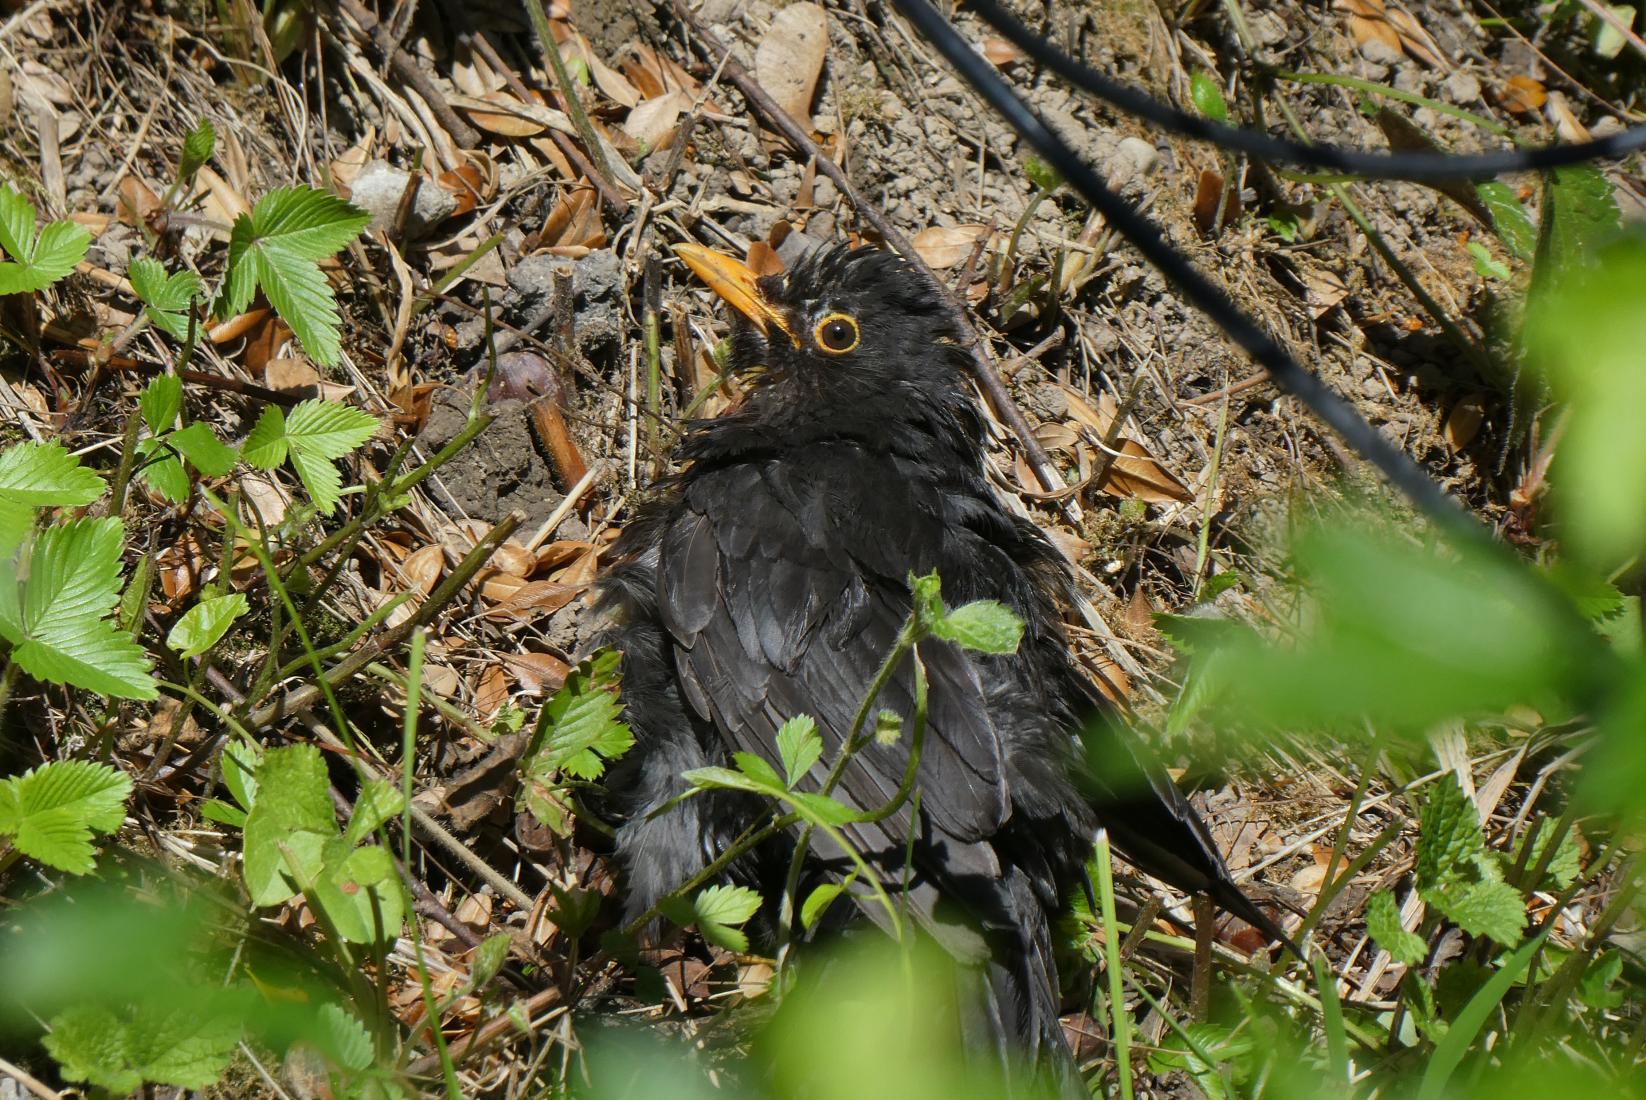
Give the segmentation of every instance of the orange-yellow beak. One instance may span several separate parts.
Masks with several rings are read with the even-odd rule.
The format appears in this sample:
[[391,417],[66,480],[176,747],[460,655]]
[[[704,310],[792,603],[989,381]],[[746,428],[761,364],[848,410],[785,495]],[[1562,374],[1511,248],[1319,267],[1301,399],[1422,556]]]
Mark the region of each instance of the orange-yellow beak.
[[678,244],[673,246],[675,252],[700,279],[729,305],[751,321],[763,334],[768,332],[768,325],[774,326],[793,341],[795,336],[785,315],[765,299],[758,287],[758,275],[743,262],[728,254],[693,244]]

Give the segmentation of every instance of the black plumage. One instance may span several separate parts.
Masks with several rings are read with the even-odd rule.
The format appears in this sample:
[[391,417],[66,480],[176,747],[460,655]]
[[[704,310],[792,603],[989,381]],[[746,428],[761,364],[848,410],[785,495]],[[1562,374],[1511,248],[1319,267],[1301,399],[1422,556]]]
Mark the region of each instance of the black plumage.
[[[722,851],[759,808],[731,795],[689,799],[655,815],[685,788],[679,774],[746,750],[776,763],[775,732],[785,719],[803,713],[816,719],[826,751],[801,787],[816,790],[910,607],[909,574],[940,573],[947,603],[999,600],[1024,620],[1026,632],[1014,656],[983,656],[931,639],[919,647],[930,682],[928,730],[918,772],[919,808],[845,830],[863,854],[902,889],[919,923],[982,977],[994,1030],[1031,1056],[1063,1051],[1050,923],[1081,875],[1100,824],[1137,865],[1185,889],[1203,892],[1271,931],[1274,925],[1234,887],[1205,827],[1162,772],[1114,733],[1089,767],[1077,736],[1106,705],[1071,655],[1062,623],[1071,578],[1058,552],[1032,524],[1007,512],[984,478],[982,418],[969,389],[957,336],[930,281],[889,251],[835,248],[817,252],[784,275],[757,280],[734,261],[694,248],[686,257],[743,314],[730,351],[733,369],[760,376],[735,411],[690,426],[679,448],[682,468],[643,506],[618,541],[603,595],[617,622],[607,640],[623,651],[623,697],[638,743],[612,782],[624,819],[617,836],[631,916],[643,912]],[[870,743],[847,765],[835,794],[860,810],[880,808],[898,789],[910,749],[907,735],[890,744]],[[908,717],[912,710],[913,675],[905,663],[876,704]],[[814,840],[814,870],[829,874],[834,854]]]

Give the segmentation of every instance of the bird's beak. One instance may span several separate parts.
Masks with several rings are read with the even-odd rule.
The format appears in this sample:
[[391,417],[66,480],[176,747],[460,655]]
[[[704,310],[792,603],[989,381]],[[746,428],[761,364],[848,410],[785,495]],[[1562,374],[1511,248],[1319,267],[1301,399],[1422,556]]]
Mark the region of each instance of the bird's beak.
[[776,327],[794,342],[794,335],[786,316],[768,301],[758,287],[758,275],[743,262],[730,255],[693,244],[678,244],[673,247],[675,252],[700,279],[729,305],[751,321],[765,335],[768,331],[768,325]]

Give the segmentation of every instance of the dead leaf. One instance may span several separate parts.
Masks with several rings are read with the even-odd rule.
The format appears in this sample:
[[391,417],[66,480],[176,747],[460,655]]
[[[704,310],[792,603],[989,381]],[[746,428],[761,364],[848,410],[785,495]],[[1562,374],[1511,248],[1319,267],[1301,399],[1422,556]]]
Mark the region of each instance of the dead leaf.
[[747,253],[746,264],[758,277],[765,277],[782,273],[785,269],[783,262],[772,247],[764,241],[756,240],[751,243]]
[[692,105],[691,97],[683,91],[670,91],[640,103],[631,110],[622,125],[622,129],[649,151],[664,148],[672,144],[677,132],[680,118]]
[[537,557],[517,542],[508,540],[498,547],[491,559],[491,563],[502,572],[524,577],[533,572],[537,565]]
[[606,240],[593,185],[581,180],[578,184],[562,189],[555,206],[551,211],[538,235],[539,248],[560,247],[572,245],[594,248],[604,244]]
[[1124,624],[1126,631],[1132,638],[1140,641],[1150,638],[1155,632],[1154,618],[1155,608],[1141,583],[1134,589],[1125,609]]
[[1318,320],[1347,297],[1348,290],[1341,278],[1330,270],[1322,267],[1306,266],[1302,272],[1305,291],[1305,299],[1309,306],[1312,318]]
[[525,102],[508,92],[498,91],[479,97],[456,95],[448,97],[453,107],[459,110],[479,129],[506,138],[531,138],[552,129],[574,135],[575,130],[568,116],[558,110],[539,104]]
[[486,613],[489,618],[528,620],[543,614],[549,614],[567,605],[582,592],[584,586],[560,584],[550,580],[525,582],[506,598]]
[[376,127],[368,124],[365,132],[359,140],[336,157],[331,164],[331,173],[334,183],[346,191],[364,166],[371,158],[371,151],[376,141]]
[[[203,205],[203,212],[209,219],[228,227],[242,214],[250,215],[251,208],[244,195],[220,176],[208,165],[199,168],[196,175],[197,184],[204,185],[206,192]],[[214,235],[227,239],[226,231],[213,230]]]
[[1033,433],[1036,438],[1047,451],[1072,450],[1078,441],[1079,436],[1075,429],[1064,423],[1046,422],[1035,427]]
[[1518,114],[1534,114],[1543,107],[1548,97],[1547,90],[1541,82],[1527,75],[1514,75],[1508,79],[1499,95],[1499,101],[1506,110]]
[[1477,437],[1484,420],[1485,411],[1484,398],[1479,394],[1470,394],[1459,400],[1447,416],[1442,431],[1449,449],[1454,455],[1463,450]]
[[568,45],[581,56],[595,85],[604,96],[624,107],[633,108],[641,102],[641,92],[624,77],[622,73],[606,64],[582,35],[574,31],[566,42],[562,43],[562,53]]
[[1411,13],[1398,5],[1391,5],[1382,0],[1335,0],[1334,9],[1348,13],[1349,30],[1358,47],[1376,39],[1393,50],[1405,53],[1429,66],[1443,69],[1450,68],[1451,63],[1435,40]]
[[823,8],[806,0],[802,0],[780,10],[773,19],[771,26],[757,47],[755,57],[755,75],[758,82],[784,111],[803,124],[810,123],[811,103],[823,66],[828,44],[827,19]]
[[551,654],[527,652],[526,653],[502,654],[500,658],[508,670],[518,681],[524,693],[535,696],[558,690],[570,673],[570,665]]
[[[1223,176],[1217,171],[1208,169],[1201,172],[1198,179],[1192,210],[1192,214],[1197,227],[1203,235],[1210,235],[1217,229],[1238,219],[1241,209],[1238,189],[1230,186],[1225,193]],[[1219,202],[1222,198],[1222,218],[1218,217]]]
[[1135,498],[1150,503],[1182,503],[1193,499],[1193,494],[1186,486],[1157,462],[1142,445],[1130,438],[1122,442],[1120,455],[1112,457],[1108,467],[1097,483],[1096,488],[1121,498]]
[[475,709],[481,721],[490,721],[508,700],[508,676],[500,665],[490,665],[483,671],[475,688]]
[[911,242],[915,250],[928,265],[936,271],[957,267],[969,259],[978,242],[990,232],[991,227],[983,224],[965,224],[947,227],[931,226],[917,233]]
[[305,359],[297,356],[269,359],[262,372],[264,384],[272,389],[290,392],[318,386],[321,380],[318,371]]
[[132,227],[146,226],[149,218],[161,207],[159,197],[138,177],[128,174],[121,178],[117,186],[117,214],[121,222]]
[[534,572],[545,572],[561,567],[593,549],[592,544],[579,540],[558,540],[542,547],[536,553],[536,566]]
[[1004,38],[993,36],[983,40],[981,48],[983,55],[991,64],[1002,68],[1021,60],[1023,56],[1022,52]]

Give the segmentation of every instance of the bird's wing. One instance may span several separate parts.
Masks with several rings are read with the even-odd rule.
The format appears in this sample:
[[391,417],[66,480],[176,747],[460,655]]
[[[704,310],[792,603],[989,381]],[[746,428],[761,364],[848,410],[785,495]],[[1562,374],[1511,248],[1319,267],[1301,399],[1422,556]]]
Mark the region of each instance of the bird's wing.
[[[849,485],[851,504],[839,500],[838,473],[771,463],[732,466],[694,476],[662,541],[658,580],[661,616],[674,641],[679,679],[687,703],[719,729],[729,748],[777,761],[775,734],[785,719],[803,714],[815,719],[825,747],[823,758],[798,786],[815,791],[835,759],[869,685],[893,645],[911,605],[906,575],[894,577],[864,562],[887,556],[920,566],[907,550],[944,537],[935,517],[922,515],[890,476],[884,486]],[[927,641],[919,647],[930,685],[927,727],[918,773],[921,821],[914,826],[908,806],[879,823],[854,825],[847,831],[870,857],[897,867],[914,828],[917,862],[952,889],[954,878],[992,879],[1000,873],[987,839],[1009,815],[1002,746],[976,668],[965,653],[945,642]],[[855,754],[834,794],[859,810],[876,810],[894,797],[907,767],[913,706],[913,672],[904,661],[874,704],[904,717],[904,733],[892,744],[871,743]],[[855,532],[874,532],[874,545],[859,544]]]

